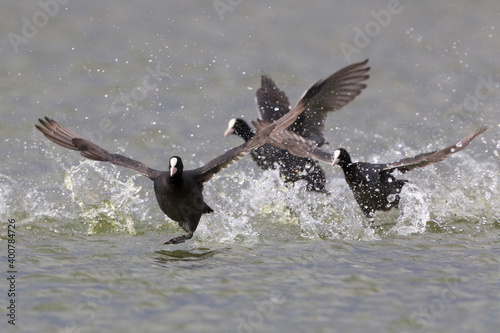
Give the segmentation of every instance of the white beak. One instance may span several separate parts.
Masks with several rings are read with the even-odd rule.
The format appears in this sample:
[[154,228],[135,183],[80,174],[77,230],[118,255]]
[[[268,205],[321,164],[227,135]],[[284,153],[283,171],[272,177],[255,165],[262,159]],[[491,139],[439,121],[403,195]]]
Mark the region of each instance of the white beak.
[[340,150],[336,150],[334,153],[334,158],[332,164],[332,166],[334,166],[338,164],[339,162]]
[[228,121],[228,127],[224,134],[224,136],[227,136],[234,133],[234,127],[236,123],[236,119],[234,118]]
[[234,128],[229,128],[224,132],[224,136],[226,136],[230,135],[234,133]]

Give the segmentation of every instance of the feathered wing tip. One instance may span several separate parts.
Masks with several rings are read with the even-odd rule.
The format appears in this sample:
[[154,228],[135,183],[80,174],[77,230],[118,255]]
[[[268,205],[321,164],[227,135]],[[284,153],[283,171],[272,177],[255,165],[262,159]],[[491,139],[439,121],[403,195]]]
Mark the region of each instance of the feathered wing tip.
[[290,109],[290,105],[285,93],[278,88],[270,76],[262,73],[261,80],[261,86],[256,93],[256,101],[258,108],[258,118],[270,122],[274,122],[286,114]]
[[462,150],[469,145],[472,140],[489,128],[487,126],[483,126],[477,130],[472,134],[464,138],[455,144],[449,146],[441,150],[420,154],[414,157],[408,158],[403,159],[397,162],[391,163],[384,166],[383,170],[392,170],[397,169],[401,172],[404,173],[411,170],[415,168],[423,167],[433,163],[437,163],[442,161],[451,155]]
[[45,116],[45,120],[39,119],[41,126],[37,124],[34,126],[43,133],[45,137],[57,144],[66,148],[74,150],[78,150],[78,148],[74,145],[72,139],[77,138],[85,139],[74,132],[62,126],[57,122]]
[[153,169],[152,169],[140,162],[118,154],[111,154],[89,140],[64,127],[54,120],[45,116],[45,120],[39,119],[41,125],[35,125],[35,127],[45,135],[48,139],[61,146],[72,150],[76,150],[80,151],[81,155],[89,159],[99,161],[104,161],[134,170],[152,179],[156,178],[161,172]]
[[256,94],[256,100],[259,107],[259,118],[269,123],[277,122],[274,132],[280,132],[288,128],[296,133],[321,145],[326,141],[323,134],[326,117],[329,112],[338,110],[354,99],[366,86],[363,82],[369,78],[368,72],[371,67],[365,67],[368,62],[367,60],[347,66],[331,75],[326,79],[318,81],[304,92],[296,106],[292,110],[284,92],[280,90],[268,75],[262,73],[261,85]]
[[366,88],[366,84],[360,82],[366,81],[369,77],[367,73],[371,67],[364,67],[368,62],[368,58],[365,61],[353,64],[345,67],[326,78],[318,81],[301,96],[300,101],[304,101],[312,107],[321,107],[326,111],[336,111],[359,95],[361,91]]
[[80,151],[81,155],[92,160],[103,161],[109,161],[111,154],[101,148],[89,140],[70,130],[64,127],[54,120],[45,116],[45,120],[39,119],[42,126],[36,125],[34,126],[40,131],[50,140],[57,144],[69,149]]
[[296,110],[300,112],[295,122],[290,126],[290,130],[306,138],[313,140],[320,146],[327,142],[324,133],[326,119],[329,113],[340,109],[356,98],[366,87],[364,81],[369,78],[368,72],[371,67],[365,67],[368,61],[368,60],[348,66],[336,72],[323,80],[319,80],[304,93],[295,108],[288,113],[292,113]]

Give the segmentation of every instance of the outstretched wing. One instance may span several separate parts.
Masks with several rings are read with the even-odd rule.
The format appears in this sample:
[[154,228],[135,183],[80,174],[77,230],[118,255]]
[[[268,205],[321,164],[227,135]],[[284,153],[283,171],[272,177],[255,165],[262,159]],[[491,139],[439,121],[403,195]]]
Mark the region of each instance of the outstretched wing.
[[[306,139],[314,141],[318,147],[322,145],[325,140],[322,132],[327,111],[334,111],[347,103],[360,93],[360,92],[366,85],[359,83],[370,77],[365,74],[370,68],[363,68],[368,60],[363,62],[349,66],[335,73],[325,80],[320,80],[305,92],[295,107],[275,122],[275,129],[269,138],[279,142],[278,134],[287,129]],[[322,109],[315,108],[315,112],[310,114],[307,119],[316,123],[306,124],[305,120],[299,120],[309,108],[309,105],[318,105],[322,103]],[[316,132],[315,128],[321,130],[316,134],[321,135],[321,140],[317,139],[317,135],[312,135],[315,139],[303,134],[305,132],[311,133]],[[303,128],[302,133],[296,131],[297,126],[302,126]],[[259,133],[259,128],[256,132]],[[322,157],[323,159],[329,157]]]
[[[328,94],[324,89],[331,90],[335,86],[337,90],[333,93],[345,97],[337,98],[339,106],[341,101],[354,99],[347,96],[350,94],[356,96],[362,88],[352,88],[358,85],[354,82],[360,82],[369,77],[366,75],[360,75],[355,64],[338,72],[327,79],[317,83],[307,91],[303,95],[296,106],[272,124],[266,123],[267,126],[260,126],[255,137],[249,141],[228,151],[222,155],[214,159],[202,167],[196,170],[200,173],[199,181],[204,182],[210,179],[215,174],[224,168],[229,166],[252,150],[259,147],[275,135],[282,132],[295,122],[300,115],[307,109],[309,102],[315,99],[320,100],[324,99],[325,103],[330,99],[321,97]],[[332,80],[340,82],[336,85],[327,82]],[[353,75],[349,75],[353,67],[357,74]],[[364,74],[368,69],[360,71]],[[361,65],[367,64],[365,60]],[[332,78],[338,73],[338,77]],[[358,84],[364,88],[364,84]],[[327,157],[322,157],[325,159],[332,159]],[[344,86],[350,86],[350,88]]]
[[404,173],[413,169],[426,166],[432,163],[436,163],[442,161],[452,154],[462,150],[476,137],[485,131],[488,128],[485,126],[479,129],[474,133],[464,138],[457,143],[449,146],[441,150],[420,154],[414,157],[406,158],[396,162],[383,165],[381,165],[381,168],[390,172],[394,171],[396,169],[403,173]]
[[227,151],[223,154],[210,161],[205,165],[199,168],[194,170],[194,174],[199,174],[198,182],[205,182],[209,180],[217,173],[223,169],[228,167],[249,153],[251,150],[259,147],[265,143],[268,137],[273,131],[277,123],[273,123],[263,129],[255,136],[250,140],[243,144],[233,148]]
[[256,93],[256,101],[258,106],[259,118],[270,123],[277,121],[280,118],[290,111],[290,105],[288,99],[283,91],[279,90],[273,80],[267,75],[263,74],[261,77],[261,86]]
[[81,155],[89,159],[99,161],[104,161],[134,170],[152,179],[156,178],[161,172],[150,168],[142,163],[124,156],[117,154],[111,154],[97,145],[87,139],[64,127],[52,119],[45,117],[45,120],[39,119],[41,125],[35,125],[35,127],[43,133],[48,139],[61,146],[72,150],[76,150],[80,151]]
[[305,92],[300,101],[307,100],[307,108],[290,127],[289,129],[298,134],[314,141],[320,146],[324,144],[326,140],[323,133],[328,112],[332,112],[338,110],[347,104],[360,94],[366,86],[363,82],[369,78],[368,72],[371,67],[365,67],[369,59],[346,67],[340,70],[323,80],[320,80]]
[[[333,160],[333,155],[320,149],[315,141],[303,137],[289,130],[286,129],[279,132],[273,133],[266,142],[272,146],[286,150],[292,154],[299,157],[315,159],[326,163],[331,164]],[[258,132],[270,124],[260,119],[252,122],[255,128],[256,128]]]

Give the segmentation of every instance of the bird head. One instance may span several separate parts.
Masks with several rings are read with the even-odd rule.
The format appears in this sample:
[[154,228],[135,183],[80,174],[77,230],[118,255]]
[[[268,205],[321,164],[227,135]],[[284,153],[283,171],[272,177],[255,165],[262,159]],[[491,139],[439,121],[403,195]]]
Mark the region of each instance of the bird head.
[[233,134],[237,135],[241,137],[247,141],[251,139],[254,135],[254,134],[247,122],[242,119],[238,118],[232,118],[228,123],[228,127],[224,133],[224,136],[229,136],[227,135]]
[[352,163],[349,153],[343,148],[338,148],[340,149],[335,150],[334,154],[334,158],[332,164],[332,166],[338,165],[342,167],[343,166]]
[[170,177],[178,176],[182,175],[183,167],[183,163],[181,158],[177,156],[174,156],[170,158],[169,163],[169,167]]

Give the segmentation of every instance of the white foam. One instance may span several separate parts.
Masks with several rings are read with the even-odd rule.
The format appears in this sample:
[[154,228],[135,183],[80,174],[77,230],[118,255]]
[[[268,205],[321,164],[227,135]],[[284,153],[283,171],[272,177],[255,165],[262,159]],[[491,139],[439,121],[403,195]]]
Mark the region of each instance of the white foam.
[[[134,220],[140,220],[142,205],[142,201],[138,194],[141,189],[141,187],[134,184],[135,177],[130,176],[124,181],[119,179],[120,173],[115,166],[86,160],[84,160],[77,166],[72,167],[65,173],[64,184],[70,192],[71,199],[78,204],[81,209],[79,216],[85,220],[88,224],[88,234],[94,234],[101,228],[111,228],[117,231],[122,231],[131,234],[136,234]],[[141,215],[144,216],[144,210]]]

